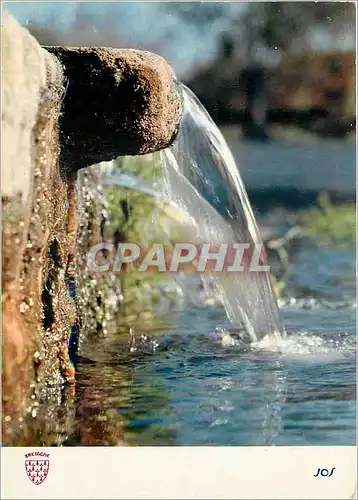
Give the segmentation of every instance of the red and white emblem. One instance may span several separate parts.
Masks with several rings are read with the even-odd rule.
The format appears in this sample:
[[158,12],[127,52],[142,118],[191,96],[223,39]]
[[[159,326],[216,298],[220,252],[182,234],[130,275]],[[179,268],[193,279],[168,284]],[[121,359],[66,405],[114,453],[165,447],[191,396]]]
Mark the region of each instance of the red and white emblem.
[[29,479],[36,485],[40,485],[46,478],[48,474],[49,470],[49,454],[39,452],[31,453],[25,455],[25,467],[26,473]]

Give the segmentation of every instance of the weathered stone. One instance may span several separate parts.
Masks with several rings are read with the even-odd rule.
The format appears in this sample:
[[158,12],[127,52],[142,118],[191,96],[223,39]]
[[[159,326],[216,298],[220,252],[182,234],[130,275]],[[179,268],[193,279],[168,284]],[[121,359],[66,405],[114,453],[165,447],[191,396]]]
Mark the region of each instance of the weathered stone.
[[72,375],[67,352],[69,310],[68,306],[65,277],[70,244],[67,232],[68,215],[67,204],[68,181],[59,173],[59,157],[58,123],[64,90],[62,69],[57,60],[38,45],[36,40],[10,16],[5,13],[2,19],[2,86],[4,99],[2,104],[2,155],[1,159],[2,177],[2,255],[3,359],[2,390],[3,412],[3,443],[20,445],[27,443],[31,432],[27,420],[33,420],[36,413],[33,407],[49,385],[55,384],[60,394],[60,385]]
[[133,155],[144,154],[159,150],[169,146],[177,135],[181,116],[181,100],[176,88],[173,71],[163,58],[151,53],[128,49],[98,48],[76,48],[46,47],[48,51],[57,56],[63,65],[67,83],[64,105],[65,110],[61,122],[61,143],[63,150],[63,163],[74,171],[103,161],[108,161],[122,155]]
[[[76,254],[85,255],[98,229],[94,221],[99,221],[102,208],[101,197],[97,192],[98,176],[90,176],[90,187],[83,192],[96,194],[91,207],[78,193],[84,186],[78,186],[76,170],[124,154],[142,154],[167,147],[176,135],[179,125],[181,106],[171,71],[164,60],[152,54],[112,49],[43,49],[31,35],[5,12],[2,18],[2,146],[1,157],[2,179],[2,272],[3,362],[2,385],[3,444],[8,445],[44,445],[61,444],[69,432],[75,409],[72,401],[74,372],[69,359],[70,333],[79,329],[82,309],[75,292]],[[96,312],[103,297],[99,295],[98,286],[79,281],[81,291]],[[103,320],[95,316],[95,324]]]

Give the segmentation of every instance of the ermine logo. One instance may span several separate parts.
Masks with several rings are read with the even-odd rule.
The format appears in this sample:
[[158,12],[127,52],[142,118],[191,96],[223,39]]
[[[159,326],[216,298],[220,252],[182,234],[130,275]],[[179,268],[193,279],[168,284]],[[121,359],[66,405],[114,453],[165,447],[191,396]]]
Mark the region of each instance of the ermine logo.
[[49,459],[49,454],[42,452],[33,452],[25,454],[25,467],[26,473],[31,482],[37,485],[42,484],[48,475],[50,462]]

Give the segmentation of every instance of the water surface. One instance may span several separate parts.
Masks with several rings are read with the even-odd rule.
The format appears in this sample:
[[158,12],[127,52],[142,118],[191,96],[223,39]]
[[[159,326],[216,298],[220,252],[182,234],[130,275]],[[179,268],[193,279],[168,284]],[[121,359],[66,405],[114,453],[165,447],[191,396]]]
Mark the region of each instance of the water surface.
[[[355,440],[355,271],[353,250],[320,248],[312,244],[298,251],[293,258],[294,267],[289,280],[286,298],[280,304],[282,318],[287,330],[287,337],[278,342],[269,337],[246,347],[237,339],[236,332],[227,323],[225,312],[220,305],[201,305],[199,300],[187,308],[173,312],[167,324],[146,334],[136,331],[136,342],[131,353],[116,339],[109,339],[92,357],[95,363],[83,359],[78,368],[79,376],[80,411],[77,418],[82,431],[68,440],[68,444],[94,444],[89,437],[96,432],[100,444],[152,445],[353,445]],[[96,414],[108,423],[96,431],[93,422]]]

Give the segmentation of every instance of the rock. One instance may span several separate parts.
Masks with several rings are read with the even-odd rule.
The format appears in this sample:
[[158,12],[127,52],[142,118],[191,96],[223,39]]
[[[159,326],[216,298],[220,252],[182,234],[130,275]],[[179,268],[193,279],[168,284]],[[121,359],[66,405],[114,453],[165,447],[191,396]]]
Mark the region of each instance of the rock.
[[74,170],[126,155],[137,155],[149,153],[168,147],[177,136],[181,115],[181,100],[176,88],[175,79],[172,69],[160,56],[151,53],[128,49],[98,48],[77,48],[47,47],[48,51],[57,56],[63,65],[67,83],[66,95],[64,102],[65,111],[61,121],[61,142],[63,150],[63,163]]
[[[102,209],[101,197],[97,192],[98,176],[92,174],[87,192],[98,196],[89,207],[78,192],[83,188],[77,182],[77,169],[125,154],[143,154],[169,146],[177,133],[181,114],[181,105],[170,68],[160,56],[131,50],[42,48],[30,34],[5,12],[2,17],[2,122],[3,146],[1,154],[2,184],[2,307],[3,314],[2,435],[4,445],[47,445],[60,444],[68,433],[76,409],[72,401],[74,388],[74,371],[69,356],[72,334],[80,329],[81,309],[76,292],[76,252],[85,257],[88,246],[96,236],[93,232]],[[80,281],[83,294],[96,311],[99,307],[98,288]]]
[[[31,173],[31,164],[33,149],[31,138],[32,130],[36,123],[40,103],[44,98],[51,99],[51,85],[59,84],[61,70],[57,61],[38,45],[35,39],[24,29],[20,27],[14,19],[5,12],[2,21],[2,53],[3,59],[2,78],[3,90],[2,113],[2,135],[3,139],[2,164],[6,165],[2,172],[2,196],[12,196],[21,193],[23,203],[26,204],[32,182]],[[16,164],[16,175],[13,174]],[[48,89],[45,96],[43,92]]]
[[3,439],[6,444],[26,444],[29,434],[27,420],[32,418],[32,406],[49,383],[63,383],[71,372],[66,353],[68,336],[68,311],[65,277],[66,262],[70,244],[67,232],[67,181],[59,172],[59,154],[58,123],[64,90],[62,69],[57,59],[41,48],[35,39],[10,16],[6,12],[2,19],[2,59],[3,63],[2,82],[3,93],[2,120],[3,145],[1,166],[2,170],[2,199],[3,217],[2,221],[3,337]]

